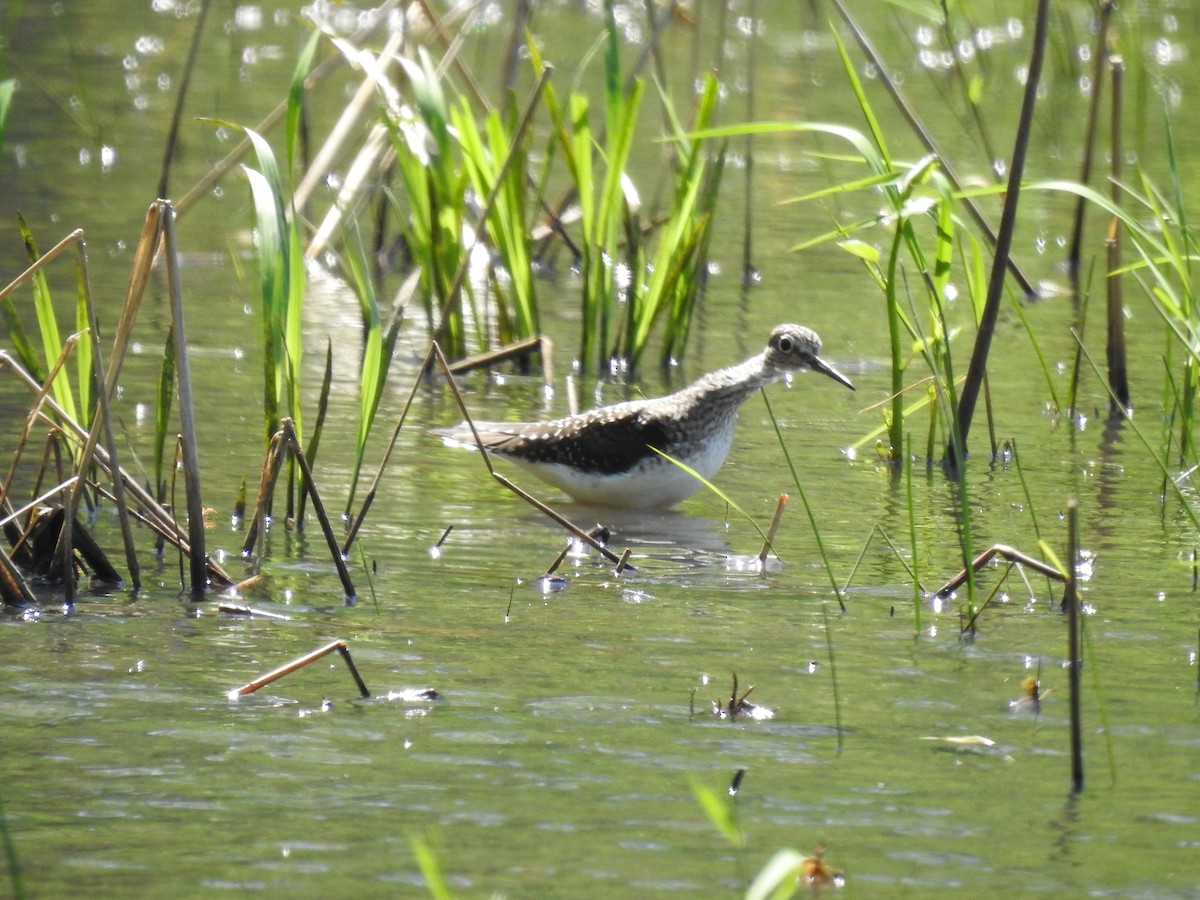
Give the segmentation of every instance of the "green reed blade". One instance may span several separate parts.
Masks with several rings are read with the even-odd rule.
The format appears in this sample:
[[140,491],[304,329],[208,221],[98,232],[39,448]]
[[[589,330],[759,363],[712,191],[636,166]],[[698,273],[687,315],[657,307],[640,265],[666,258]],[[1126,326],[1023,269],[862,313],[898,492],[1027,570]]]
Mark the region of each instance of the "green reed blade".
[[718,791],[694,778],[688,780],[693,794],[709,821],[733,847],[740,847],[745,845],[745,836],[738,822],[737,807],[727,790]]
[[365,457],[367,444],[382,397],[395,340],[396,329],[391,329],[385,341],[377,296],[369,270],[360,232],[355,228],[351,239],[345,242],[345,256],[351,282],[359,301],[363,320],[364,340],[360,366],[359,417],[355,448],[355,457],[346,507],[347,516],[352,508]]
[[441,864],[430,840],[423,837],[413,836],[410,841],[418,867],[424,880],[426,889],[434,900],[453,900],[453,894],[449,888],[442,871]]
[[281,416],[282,343],[279,337],[283,334],[282,307],[286,293],[287,268],[285,258],[282,216],[277,207],[278,194],[273,190],[270,180],[259,171],[243,166],[251,187],[256,225],[256,236],[260,275],[260,297],[262,305],[264,386],[264,438],[267,442],[278,429]]
[[301,125],[305,92],[305,86],[322,33],[319,29],[315,29],[299,55],[293,74],[288,93],[285,126],[287,163],[289,175],[294,179],[297,172]]
[[[47,364],[51,365],[61,356],[63,349],[48,283],[43,270],[38,270],[30,279],[33,290],[35,312]],[[65,368],[60,368],[54,379],[52,390],[54,398],[72,420],[79,421],[76,404]],[[40,257],[34,237],[23,217],[18,213],[18,225],[30,262],[35,264]],[[42,367],[30,368],[31,373],[37,371]]]
[[887,169],[893,168],[891,159],[882,130],[869,102],[854,65],[836,29],[831,29],[846,78],[851,87],[860,111],[863,116],[874,143]]
[[165,342],[163,357],[159,373],[155,412],[155,426],[153,442],[154,458],[154,490],[159,501],[165,497],[166,480],[164,475],[166,466],[166,444],[168,434],[175,435],[170,427],[170,416],[174,393],[175,361],[176,357],[173,333],[168,332]]
[[2,154],[5,142],[7,117],[11,107],[17,84],[16,79],[8,79],[0,82],[0,154]]

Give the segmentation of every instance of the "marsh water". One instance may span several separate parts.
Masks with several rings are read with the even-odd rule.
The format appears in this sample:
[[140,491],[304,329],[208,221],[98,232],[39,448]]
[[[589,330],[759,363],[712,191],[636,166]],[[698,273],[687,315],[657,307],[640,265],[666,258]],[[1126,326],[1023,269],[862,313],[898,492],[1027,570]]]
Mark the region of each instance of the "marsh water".
[[[960,569],[961,496],[939,468],[917,465],[910,483],[878,462],[873,441],[848,449],[880,425],[891,382],[883,295],[854,258],[830,245],[791,253],[841,215],[838,202],[777,203],[819,189],[845,148],[787,137],[757,140],[753,187],[755,287],[741,288],[744,168],[729,166],[709,285],[685,361],[667,376],[647,365],[636,384],[648,396],[758,352],[774,323],[800,320],[823,335],[826,356],[857,383],[854,394],[810,374],[768,396],[837,581],[849,581],[843,614],[762,398],[748,401],[718,486],[765,528],[781,491],[792,495],[768,566],[758,566],[759,534],[707,491],[665,514],[562,509],[583,524],[610,524],[616,550],[631,547],[637,572],[619,574],[590,552],[571,555],[553,591],[538,579],[564,546],[564,533],[489,478],[478,457],[446,448],[426,430],[461,418],[441,383],[421,387],[351,564],[359,601],[349,606],[315,527],[270,532],[260,582],[239,599],[274,616],[232,616],[180,594],[180,562],[140,535],[146,588],[86,591],[69,615],[46,590],[42,610],[7,611],[0,623],[0,797],[28,896],[419,896],[425,891],[411,839],[428,840],[457,896],[738,896],[778,848],[825,849],[851,896],[1016,895],[1179,897],[1200,893],[1200,740],[1196,665],[1198,613],[1192,558],[1200,537],[1175,496],[1161,499],[1165,325],[1146,297],[1130,289],[1127,308],[1136,427],[1106,423],[1107,395],[1085,363],[1077,420],[1054,409],[1073,375],[1077,310],[1059,291],[1071,203],[1031,193],[1014,251],[1046,296],[1023,305],[1049,379],[1011,303],[1002,314],[989,383],[998,439],[1017,450],[992,462],[978,424],[965,480],[973,547],[1065,548],[1067,500],[1078,499],[1085,571],[1084,792],[1070,794],[1065,627],[1058,586],[993,565],[981,572],[978,603],[1001,585],[970,640],[960,636],[965,593],[938,604],[928,594]],[[105,324],[117,317],[144,211],[153,199],[174,90],[196,15],[192,4],[144,3],[114,17],[111,3],[26,4],[4,22],[4,74],[20,80],[0,165],[0,279],[15,277],[25,260],[14,213],[20,209],[44,249],[79,226],[87,232],[91,283]],[[255,482],[262,464],[260,335],[247,187],[234,173],[180,221],[210,551],[236,576],[248,571],[231,514],[240,481]],[[213,4],[171,187],[183,194],[232,143],[207,117],[252,125],[283,97],[304,34],[299,5]],[[748,58],[756,59],[758,118],[862,124],[837,58],[823,4],[760,3],[758,49],[746,45],[747,5],[731,7],[726,122],[741,119]],[[316,477],[332,509],[346,504],[357,418],[358,301],[330,274],[315,272],[306,305],[306,365],[316,394],[327,340],[334,346],[336,382]],[[877,4],[859,4],[865,23],[954,158],[977,160],[972,179],[993,177],[948,81],[937,35]],[[1076,177],[1084,122],[1090,4],[1061,4],[1030,167],[1032,178]],[[1125,51],[1145,53],[1147,84],[1166,90],[1184,189],[1197,184],[1195,8],[1150,2]],[[536,419],[565,412],[579,289],[564,262],[543,279],[544,326],[559,347],[552,391],[531,375],[463,378],[471,411],[489,418]],[[986,52],[995,146],[1010,146],[1033,6],[979,3],[975,52]],[[124,448],[148,465],[156,375],[170,315],[161,282],[154,282],[116,408]],[[542,3],[534,29],[565,90],[603,23],[586,4]],[[369,461],[378,461],[415,380],[425,338],[415,326],[392,368]],[[373,696],[361,700],[337,654],[237,701],[229,690],[334,639],[345,640]],[[1138,99],[1129,158],[1164,176],[1162,106],[1152,89]],[[499,5],[474,28],[464,57],[478,73],[498,72],[509,23]],[[745,843],[732,845],[707,818],[692,786],[723,792],[737,770],[747,770],[733,806]],[[713,17],[673,25],[663,40],[669,60],[711,52]],[[733,674],[773,719],[717,718],[712,701],[728,700]],[[6,459],[29,401],[8,378],[0,386]],[[900,156],[921,156],[880,91],[871,95]],[[584,407],[629,395],[582,372],[574,381]],[[350,75],[328,87],[314,117],[328,127]],[[91,527],[120,560],[116,523],[103,507]],[[66,317],[75,278],[70,263],[50,272]],[[1028,676],[1041,679],[1040,714],[1018,704]],[[972,334],[970,310],[959,309],[957,350],[965,361]],[[1091,222],[1089,259],[1102,259],[1102,223]],[[1093,356],[1103,359],[1099,319],[1084,332]],[[642,163],[652,182],[660,148],[648,144]],[[412,701],[404,691],[429,686],[441,699]],[[926,590],[913,606],[912,564]]]

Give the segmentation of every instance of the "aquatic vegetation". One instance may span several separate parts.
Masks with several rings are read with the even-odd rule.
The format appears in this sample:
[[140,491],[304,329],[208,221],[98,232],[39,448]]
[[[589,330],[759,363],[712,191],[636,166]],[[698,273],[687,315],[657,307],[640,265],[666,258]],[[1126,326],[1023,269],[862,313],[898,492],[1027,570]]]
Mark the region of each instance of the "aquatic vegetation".
[[[714,73],[695,51],[680,94],[687,42],[708,43],[726,6],[651,4],[633,41],[628,4],[581,6],[565,51],[537,21],[556,5],[518,4],[511,18],[427,21],[435,4],[390,5],[406,28],[345,34],[323,22],[308,35],[275,120],[195,129],[247,137],[182,200],[151,205],[139,244],[87,256],[81,231],[41,254],[48,233],[17,222],[14,281],[0,292],[6,330],[0,365],[22,394],[3,436],[15,459],[0,489],[10,553],[0,553],[7,635],[52,635],[55,671],[40,686],[27,744],[45,754],[44,713],[56,716],[51,742],[82,757],[97,745],[61,698],[79,660],[104,671],[102,703],[127,688],[179,720],[149,738],[215,742],[213,716],[239,716],[272,740],[271,775],[296,760],[269,704],[225,709],[193,696],[213,674],[159,672],[155,692],[127,685],[142,670],[78,639],[107,626],[162,628],[146,658],[213,647],[222,684],[263,684],[262,642],[349,626],[391,667],[474,684],[424,730],[350,703],[368,726],[349,738],[320,730],[343,710],[301,722],[326,768],[362,787],[321,820],[333,833],[341,813],[403,827],[413,854],[353,854],[358,871],[441,895],[616,879],[627,890],[644,859],[667,860],[700,808],[729,846],[679,866],[695,884],[773,896],[840,885],[840,867],[900,883],[943,831],[881,846],[874,822],[901,807],[945,807],[951,827],[979,827],[961,792],[1018,783],[1031,795],[1082,788],[1082,734],[1102,732],[1113,776],[1152,681],[1172,703],[1192,680],[1196,435],[1200,350],[1186,153],[1175,145],[1188,121],[1141,51],[1129,52],[1123,89],[1109,50],[1150,47],[1149,26],[1129,10],[1064,8],[1048,37],[1040,116],[1078,107],[1084,79],[1116,97],[1108,139],[1049,126],[1026,131],[1039,174],[1019,179],[1007,155],[1034,20],[955,5],[896,3],[869,38],[845,13],[833,37],[808,9],[785,10],[798,21],[786,104],[740,123],[741,59],[719,50]],[[463,382],[512,421],[551,405],[530,371],[553,383],[544,328],[564,347],[585,398],[594,378],[630,381],[652,359],[679,361],[693,336],[739,337],[770,308],[803,303],[854,339],[853,375],[869,397],[862,417],[747,415],[760,440],[779,439],[753,477],[724,480],[676,519],[588,528],[487,471],[556,524],[492,507],[438,458],[426,430],[452,414],[457,358],[502,374]],[[242,363],[222,364],[220,401],[194,421],[210,384],[193,377],[198,315],[181,283],[190,235],[173,231],[181,213],[220,195],[231,233],[250,223],[255,237],[209,240],[245,277],[226,317],[251,334],[252,387],[229,388]],[[770,205],[774,243],[804,253],[801,277],[769,295],[752,286],[701,316],[730,252],[727,173],[754,168],[742,149],[791,141],[747,199],[747,218]],[[715,649],[770,688],[770,711],[734,689],[692,718],[670,687]],[[1007,360],[973,383],[988,430],[967,456],[967,346],[997,321]],[[22,894],[21,841],[48,831],[26,812],[33,792],[9,779],[0,820],[13,893]],[[1065,807],[1078,836],[1072,864],[1122,837],[1091,805]],[[1016,654],[1062,669],[1062,690],[1025,684],[1019,706],[1047,716],[1011,716]],[[0,166],[15,161],[12,127],[30,82],[0,81]],[[802,500],[811,527],[799,535],[775,524],[754,549],[782,487]],[[947,880],[992,869],[1026,888],[991,845],[969,860],[938,858]],[[131,281],[123,308],[87,299],[97,259]],[[1027,231],[1005,254],[990,224],[1018,188]],[[1152,638],[1084,624],[1117,595],[1127,623],[1155,620]],[[1139,677],[1108,684],[1120,642],[1142,650],[1156,640],[1174,653],[1138,657]],[[1065,584],[1095,557],[1079,547],[1081,529],[1096,541],[1104,568],[1091,597]],[[747,846],[813,846],[796,822],[829,828],[830,848],[749,858]],[[749,13],[722,42],[749,56],[772,34]],[[1034,304],[1028,273],[1058,271],[1073,271],[1071,288]],[[677,772],[740,765],[728,788],[686,787]],[[978,141],[983,162],[943,150],[931,136],[956,126]],[[501,77],[473,78],[484,43],[510,42]],[[1099,890],[1119,891],[1140,869],[1117,858],[1111,872],[1088,873]],[[1130,589],[1122,563],[1141,552],[1162,583]],[[1106,185],[1074,168],[1083,140],[1093,158],[1114,157]],[[566,870],[554,847],[594,851],[597,875]],[[800,485],[791,458],[820,447],[823,477]],[[527,803],[531,785],[571,796],[566,812]],[[809,117],[812,87],[841,98],[828,122]],[[128,576],[112,555],[108,509],[119,510]],[[360,741],[353,771],[315,742]],[[213,464],[200,440],[217,432],[239,459]],[[55,585],[21,554],[32,544],[66,579]],[[962,566],[961,600],[924,589]],[[164,808],[187,808],[186,772],[174,772]],[[155,378],[120,379],[121,365],[145,354]],[[338,833],[307,872],[314,880],[346,844]],[[374,611],[341,606],[367,577]],[[177,561],[136,545],[135,534],[178,547]],[[343,798],[338,780],[297,768],[319,790]],[[1134,532],[1134,493],[1160,518]],[[844,461],[829,446],[833,433],[860,436]],[[244,516],[246,470],[259,477],[254,513]],[[932,99],[905,122],[903,92]],[[1033,825],[1003,843],[1047,845]],[[1160,747],[1186,765],[1187,734]],[[998,35],[1010,44],[999,66],[984,45]],[[138,311],[161,286],[160,322]],[[228,532],[214,512],[241,494]],[[774,779],[755,806],[734,795]],[[851,271],[834,290],[819,282],[841,264]],[[140,590],[139,557],[154,564],[150,590]],[[1012,574],[1023,577],[1029,599],[1011,603]],[[230,751],[201,754],[222,777]],[[428,706],[422,690],[379,695]],[[1178,850],[1147,840],[1155,864]],[[1067,204],[1089,228],[1066,232]],[[455,830],[449,850],[431,835],[438,826]],[[858,298],[872,315],[842,321]],[[705,359],[736,357],[741,348],[718,346]],[[290,863],[269,845],[271,873]],[[1126,361],[1119,325],[1133,323]],[[131,596],[101,583],[128,579]]]

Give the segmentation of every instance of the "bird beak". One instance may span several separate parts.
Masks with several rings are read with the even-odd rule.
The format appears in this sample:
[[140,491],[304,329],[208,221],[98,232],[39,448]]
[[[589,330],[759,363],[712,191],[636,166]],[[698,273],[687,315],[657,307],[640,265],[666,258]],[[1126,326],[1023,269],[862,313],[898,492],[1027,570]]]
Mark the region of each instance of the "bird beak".
[[819,372],[829,377],[848,388],[855,391],[853,383],[845,376],[838,371],[831,365],[818,357],[813,357],[810,367],[815,371]]

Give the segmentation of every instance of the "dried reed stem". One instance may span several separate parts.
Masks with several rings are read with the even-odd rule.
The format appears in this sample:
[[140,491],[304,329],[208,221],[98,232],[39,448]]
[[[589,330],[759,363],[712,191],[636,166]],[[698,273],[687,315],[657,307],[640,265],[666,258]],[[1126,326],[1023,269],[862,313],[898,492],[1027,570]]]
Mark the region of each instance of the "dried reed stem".
[[768,555],[773,549],[773,542],[789,498],[786,493],[779,493],[777,505],[762,548],[758,556],[759,564],[764,565]]
[[252,693],[265,686],[314,662],[335,651],[339,653],[345,661],[360,693],[363,698],[370,698],[370,692],[352,660],[347,643],[343,640],[338,639],[261,676],[230,692],[230,696],[234,698]]

